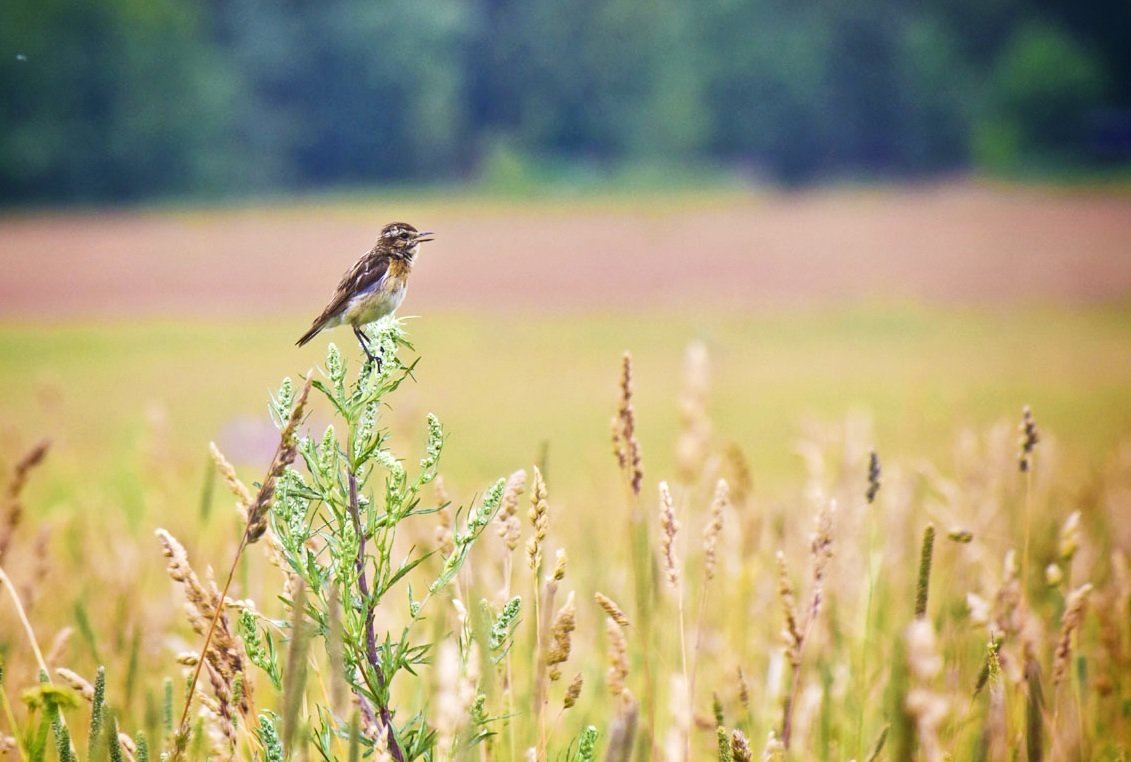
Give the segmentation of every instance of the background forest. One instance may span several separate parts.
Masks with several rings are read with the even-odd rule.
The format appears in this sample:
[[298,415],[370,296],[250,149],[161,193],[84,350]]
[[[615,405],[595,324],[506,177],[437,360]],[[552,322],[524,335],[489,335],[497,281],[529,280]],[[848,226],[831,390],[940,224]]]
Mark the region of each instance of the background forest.
[[807,2],[711,0],[433,0],[329,0],[318,2],[127,0],[13,0],[0,9],[0,203],[121,201],[156,196],[238,194],[396,181],[427,184],[478,179],[506,188],[551,180],[625,179],[655,183],[719,172],[790,183],[857,176],[905,177],[972,168],[1008,173],[1069,172],[1127,159],[1131,145],[1131,6],[1119,0],[1008,0],[900,3],[889,0],[814,0]]

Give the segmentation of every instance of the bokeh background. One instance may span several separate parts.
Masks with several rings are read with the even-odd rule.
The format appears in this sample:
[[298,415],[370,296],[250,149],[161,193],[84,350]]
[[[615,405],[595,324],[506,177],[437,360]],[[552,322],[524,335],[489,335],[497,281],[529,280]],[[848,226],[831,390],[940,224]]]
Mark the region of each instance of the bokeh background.
[[[809,568],[808,536],[826,494],[841,498],[829,620],[848,623],[810,651],[836,663],[836,754],[864,759],[865,744],[882,732],[885,682],[857,678],[846,693],[840,671],[879,640],[859,615],[860,580],[871,574],[876,539],[877,629],[884,631],[872,664],[896,664],[885,644],[898,642],[909,615],[921,528],[931,521],[941,532],[933,596],[949,649],[954,706],[973,706],[972,686],[985,651],[984,631],[968,623],[963,594],[978,591],[993,600],[1006,551],[1022,537],[1022,508],[1035,488],[1033,598],[1044,602],[1043,622],[1060,621],[1061,590],[1044,586],[1043,565],[1058,558],[1057,534],[1072,511],[1081,511],[1087,539],[1063,584],[1111,587],[1128,548],[1127,507],[1131,474],[1131,4],[1127,0],[3,0],[0,2],[0,485],[20,456],[40,439],[52,441],[24,496],[23,522],[2,562],[59,662],[90,676],[105,663],[127,728],[158,728],[164,679],[178,652],[196,647],[152,531],[165,526],[184,543],[200,574],[229,565],[241,527],[207,450],[215,440],[248,484],[261,478],[277,444],[267,398],[283,378],[323,364],[328,341],[344,348],[351,364],[360,357],[344,328],[293,345],[385,222],[403,220],[434,232],[413,273],[402,315],[422,361],[382,415],[397,454],[414,462],[423,451],[425,414],[439,415],[449,436],[440,469],[455,506],[466,506],[498,477],[536,464],[546,473],[553,546],[568,549],[580,619],[573,660],[587,674],[583,706],[566,720],[599,723],[603,733],[611,716],[601,683],[607,662],[590,596],[598,589],[630,602],[633,590],[623,486],[609,444],[622,352],[633,353],[638,433],[644,452],[643,506],[651,513],[661,478],[679,486],[680,521],[697,581],[699,540],[714,475],[725,472],[735,486],[697,710],[706,716],[715,690],[736,707],[735,666],[751,677],[757,709],[746,727],[759,748],[777,716],[782,680],[774,553],[784,548],[795,576]],[[1099,647],[1090,624],[1087,669],[1111,678],[1108,690],[1085,710],[1088,744],[1118,745],[1126,727],[1128,660],[1096,660]],[[0,658],[10,656],[12,702],[36,678],[17,620],[0,604]],[[496,594],[494,569],[505,553],[493,531],[473,553],[469,606]],[[240,568],[239,592],[279,615],[277,578],[260,557]],[[1015,434],[1023,405],[1030,405],[1041,430],[1034,481],[1017,475]],[[673,670],[674,629],[632,638],[635,653]],[[883,461],[882,509],[863,503],[868,449]],[[975,747],[981,726],[955,713],[956,757]],[[435,547],[431,517],[412,528],[417,548]],[[974,531],[974,545],[957,547],[942,535],[954,526]],[[1126,593],[1096,601],[1096,610],[1126,611]],[[714,731],[696,732],[696,749],[711,748]],[[312,412],[311,430],[321,432],[329,411]]]
[[[880,450],[945,458],[960,428],[1014,420],[1026,402],[1086,471],[1131,430],[1131,184],[1131,5],[1115,0],[994,0],[990,2],[581,0],[326,0],[319,3],[9,0],[0,9],[0,419],[5,460],[42,435],[56,440],[52,467],[36,486],[43,513],[126,507],[143,533],[166,512],[195,512],[209,481],[205,443],[215,438],[235,461],[257,473],[275,446],[264,408],[268,388],[321,362],[326,341],[292,347],[343,272],[390,219],[404,219],[438,234],[421,257],[403,313],[424,361],[389,421],[400,429],[435,409],[452,432],[447,475],[456,494],[471,494],[496,475],[536,461],[545,465],[559,500],[597,506],[618,493],[606,439],[620,352],[636,354],[641,422],[652,477],[670,472],[684,347],[703,341],[712,360],[714,436],[740,445],[762,485],[796,482],[803,469],[793,441],[812,422],[864,417]],[[146,470],[168,467],[170,491],[155,504]],[[353,346],[346,332],[323,337]]]

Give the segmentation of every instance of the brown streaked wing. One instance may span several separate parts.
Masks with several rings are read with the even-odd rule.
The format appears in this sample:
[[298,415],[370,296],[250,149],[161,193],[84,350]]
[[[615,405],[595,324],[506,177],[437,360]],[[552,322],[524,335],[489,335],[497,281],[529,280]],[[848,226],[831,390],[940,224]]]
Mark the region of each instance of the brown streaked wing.
[[342,311],[353,296],[373,288],[384,278],[389,266],[389,256],[373,251],[363,257],[344,274],[330,302],[312,325],[312,331],[316,331],[328,320]]
[[361,257],[349,270],[344,273],[336,289],[335,299],[344,292],[351,295],[375,285],[384,275],[387,270],[389,262],[388,254],[380,253],[375,247]]

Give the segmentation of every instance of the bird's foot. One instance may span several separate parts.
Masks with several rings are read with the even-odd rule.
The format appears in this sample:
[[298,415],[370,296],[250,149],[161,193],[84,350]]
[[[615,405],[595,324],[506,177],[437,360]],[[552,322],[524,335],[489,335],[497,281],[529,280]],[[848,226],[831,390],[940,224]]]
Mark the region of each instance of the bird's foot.
[[374,354],[367,345],[362,344],[362,349],[367,359],[367,363],[374,365],[378,373],[382,372],[383,360],[380,353]]
[[382,368],[383,362],[380,352],[376,355],[371,351],[369,340],[363,330],[357,326],[353,326],[353,331],[367,359],[367,362],[375,365],[378,373],[380,373]]

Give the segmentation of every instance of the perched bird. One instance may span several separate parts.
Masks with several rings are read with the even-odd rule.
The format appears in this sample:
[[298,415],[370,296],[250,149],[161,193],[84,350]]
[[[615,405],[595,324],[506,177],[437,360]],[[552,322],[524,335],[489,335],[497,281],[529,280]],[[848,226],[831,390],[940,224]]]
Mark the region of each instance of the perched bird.
[[298,347],[304,345],[324,329],[349,323],[367,357],[380,368],[381,359],[373,354],[367,337],[360,327],[394,312],[404,299],[407,287],[407,280],[421,243],[433,240],[429,231],[420,232],[412,225],[401,222],[394,222],[385,226],[373,247],[356,262],[343,276],[326,308],[313,322],[310,328],[297,342]]

